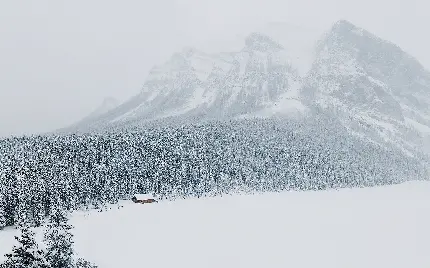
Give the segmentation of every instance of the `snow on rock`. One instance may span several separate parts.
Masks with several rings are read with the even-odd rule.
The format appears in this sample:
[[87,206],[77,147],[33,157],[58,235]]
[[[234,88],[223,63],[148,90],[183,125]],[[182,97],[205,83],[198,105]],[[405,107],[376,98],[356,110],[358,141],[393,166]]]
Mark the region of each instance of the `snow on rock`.
[[246,69],[246,67],[248,63],[250,56],[248,52],[243,52],[245,53],[241,53],[236,56],[236,59],[239,63],[240,69],[239,74],[242,78],[244,76]]
[[94,110],[87,116],[80,121],[75,124],[77,125],[84,124],[91,121],[92,120],[107,113],[117,107],[120,103],[118,100],[112,97],[106,97],[101,104],[101,105]]
[[419,132],[425,135],[430,135],[430,127],[420,123],[414,120],[409,118],[405,118],[407,124],[411,126]]
[[302,86],[301,82],[292,80],[289,90],[286,92],[281,94],[278,100],[268,105],[267,108],[263,109],[253,116],[260,117],[269,117],[275,115],[302,116],[306,114],[309,110],[307,106],[302,103],[300,95],[300,90]]
[[336,118],[340,119],[346,128],[360,134],[363,138],[377,142],[384,141],[395,145],[403,151],[423,151],[423,144],[430,144],[430,140],[423,135],[419,137],[410,133],[412,128],[422,134],[423,127],[405,119],[409,118],[414,121],[424,123],[429,122],[426,118],[429,113],[430,93],[429,95],[430,74],[422,68],[419,62],[395,45],[374,35],[367,31],[354,25],[347,21],[340,20],[318,41],[316,58],[311,70],[306,78],[307,90],[311,92],[311,96],[320,107],[334,114]]
[[87,130],[111,127],[149,121],[166,117],[199,118],[195,120],[244,118],[301,115],[316,107],[340,120],[354,134],[377,143],[384,141],[394,144],[403,150],[412,152],[424,148],[423,144],[430,144],[426,131],[430,124],[430,74],[412,57],[395,45],[345,20],[337,22],[323,34],[325,30],[304,28],[281,22],[268,24],[243,38],[243,45],[240,49],[229,52],[206,53],[193,48],[186,48],[175,54],[165,63],[152,69],[146,80],[140,93],[121,106],[76,128]]

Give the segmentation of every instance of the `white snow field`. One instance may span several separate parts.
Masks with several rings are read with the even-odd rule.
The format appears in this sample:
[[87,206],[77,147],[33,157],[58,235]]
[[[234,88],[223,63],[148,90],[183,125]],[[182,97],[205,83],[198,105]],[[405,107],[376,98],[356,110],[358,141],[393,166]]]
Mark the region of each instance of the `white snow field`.
[[[196,200],[192,199],[141,205],[126,200],[122,209],[115,208],[106,212],[74,213],[71,223],[75,225],[75,247],[79,255],[98,264],[100,268],[143,267],[199,267],[249,267],[294,267],[343,268],[366,267],[409,268],[430,267],[430,182],[408,182],[400,185],[360,189],[349,189],[314,192],[288,192],[243,196],[229,196]],[[10,250],[15,230],[0,231],[0,256]]]

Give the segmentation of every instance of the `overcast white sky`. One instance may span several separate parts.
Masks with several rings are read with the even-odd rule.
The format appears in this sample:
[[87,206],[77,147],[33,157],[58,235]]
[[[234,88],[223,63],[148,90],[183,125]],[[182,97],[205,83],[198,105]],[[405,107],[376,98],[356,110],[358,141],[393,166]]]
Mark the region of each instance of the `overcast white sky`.
[[430,5],[426,0],[246,0],[126,0],[122,1],[112,0],[71,1],[51,0],[26,1],[0,0],[0,136],[15,135],[48,131],[69,125],[87,115],[100,104],[105,97],[112,96],[122,101],[137,93],[143,84],[147,73],[153,65],[159,63],[184,46],[195,46],[208,50],[216,49],[236,35],[251,31],[266,22],[281,21],[295,24],[327,29],[337,19],[346,19],[396,43],[419,59],[426,67],[430,68],[430,38],[427,33],[430,20],[428,13]]

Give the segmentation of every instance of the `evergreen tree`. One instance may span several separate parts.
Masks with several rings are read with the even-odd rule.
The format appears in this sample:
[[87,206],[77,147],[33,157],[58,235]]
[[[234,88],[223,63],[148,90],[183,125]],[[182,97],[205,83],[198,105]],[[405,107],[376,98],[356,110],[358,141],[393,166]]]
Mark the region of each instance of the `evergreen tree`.
[[2,230],[5,226],[6,228],[7,223],[5,207],[5,201],[4,203],[5,197],[5,193],[4,195],[2,187],[3,188],[1,184],[2,182],[1,177],[0,180],[0,230]]
[[[6,188],[3,184],[5,183],[4,176],[0,170],[0,230],[1,230],[6,226],[6,222],[5,203],[5,188]],[[1,166],[0,164],[0,168],[1,170]]]
[[81,258],[79,258],[76,263],[76,268],[95,268],[99,267],[94,264],[90,263],[90,262],[85,260]]
[[39,249],[37,244],[34,238],[35,233],[25,226],[21,230],[21,236],[19,237],[15,236],[16,241],[17,239],[18,245],[14,246],[11,253],[5,255],[6,261],[2,264],[0,264],[0,268],[48,268],[47,264],[45,260],[43,251]]
[[68,219],[65,211],[57,207],[52,212],[49,218],[49,222],[46,229],[44,236],[44,240],[46,245],[46,258],[51,268],[69,268],[73,267],[73,257],[74,253],[73,246],[73,235],[70,231],[73,227],[68,224]]
[[33,226],[32,217],[32,209],[31,198],[30,198],[33,193],[27,179],[22,174],[16,175],[16,180],[18,185],[17,196],[18,203],[14,217],[15,217],[14,222],[19,228],[24,228],[28,226]]
[[0,206],[0,230],[2,230],[5,226],[6,228],[6,218],[4,209],[1,203]]
[[102,208],[108,203],[115,203],[119,200],[128,199],[137,192],[155,193],[160,200],[167,199],[220,195],[244,191],[249,193],[257,191],[308,190],[345,187],[370,186],[396,183],[404,181],[429,178],[427,165],[417,158],[403,155],[400,150],[362,141],[338,127],[337,123],[323,116],[302,124],[294,121],[271,119],[259,119],[222,122],[207,122],[203,124],[167,125],[157,123],[151,127],[115,130],[99,133],[60,135],[46,135],[16,138],[0,139],[0,205],[6,226],[42,226],[59,198],[62,209],[75,210],[90,208]]

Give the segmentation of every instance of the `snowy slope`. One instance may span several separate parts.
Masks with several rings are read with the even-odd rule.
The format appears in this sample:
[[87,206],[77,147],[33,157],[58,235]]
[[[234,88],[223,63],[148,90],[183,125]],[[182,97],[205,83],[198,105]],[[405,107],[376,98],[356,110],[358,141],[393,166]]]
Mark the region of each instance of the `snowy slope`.
[[430,74],[420,63],[397,46],[370,33],[346,21],[339,21],[331,28],[319,42],[316,55],[315,61],[306,79],[306,85],[302,90],[306,100],[317,104],[325,110],[330,112],[344,124],[352,132],[380,143],[388,142],[402,148],[405,152],[412,153],[417,150],[430,153],[430,138],[428,131],[430,124]]
[[283,23],[271,23],[244,37],[243,47],[239,50],[226,53],[207,53],[191,48],[186,48],[175,54],[164,64],[154,67],[147,77],[141,91],[135,96],[116,108],[71,129],[94,130],[116,126],[142,125],[157,119],[178,119],[203,121],[207,119],[229,119],[281,116],[289,118],[306,118],[316,110],[329,114],[341,122],[352,134],[382,145],[388,144],[398,146],[406,155],[426,154],[430,160],[430,74],[419,62],[396,45],[350,23],[343,20],[337,22],[323,34],[320,30],[302,28]]
[[88,115],[79,121],[72,125],[72,127],[74,127],[90,125],[101,116],[111,111],[117,107],[119,106],[120,102],[116,99],[112,97],[106,97],[99,106],[95,109]]
[[119,101],[112,97],[108,97],[106,98],[105,98],[100,106],[89,115],[89,118],[94,118],[106,113],[115,108],[120,104]]
[[[244,38],[244,45],[241,50],[227,53],[217,53],[209,54],[193,48],[186,48],[175,54],[165,63],[154,67],[147,76],[141,91],[135,96],[115,109],[96,118],[91,124],[93,128],[136,121],[151,120],[170,117],[202,115],[212,118],[238,117],[253,114],[258,115],[260,111],[270,110],[270,114],[281,114],[285,115],[301,113],[306,111],[296,93],[302,82],[302,78],[298,70],[293,66],[292,53],[267,35],[255,32],[250,34]],[[283,108],[279,108],[278,103],[282,103]],[[84,128],[88,125],[76,127]]]
[[[253,196],[229,196],[196,200],[186,200],[146,205],[139,205],[126,201],[121,209],[114,208],[106,212],[75,213],[73,219],[77,252],[83,257],[95,262],[102,268],[135,267],[247,267],[299,267],[358,268],[403,267],[425,268],[430,267],[430,215],[430,184],[426,182],[412,182],[394,186],[359,189],[345,189],[338,191],[271,193]],[[0,231],[0,256],[10,249],[14,234],[13,230]]]
[[143,102],[131,113],[119,115],[113,121],[124,121],[136,118],[158,118],[188,114],[195,114],[202,113],[212,117],[234,116],[251,113],[272,105],[282,93],[288,92],[291,83],[296,83],[300,78],[290,67],[284,48],[263,34],[253,33],[245,39],[245,47],[238,52],[214,54],[210,55],[193,49],[187,49],[176,55],[168,62],[160,67],[154,68],[148,77],[141,94],[151,97],[142,96]]

